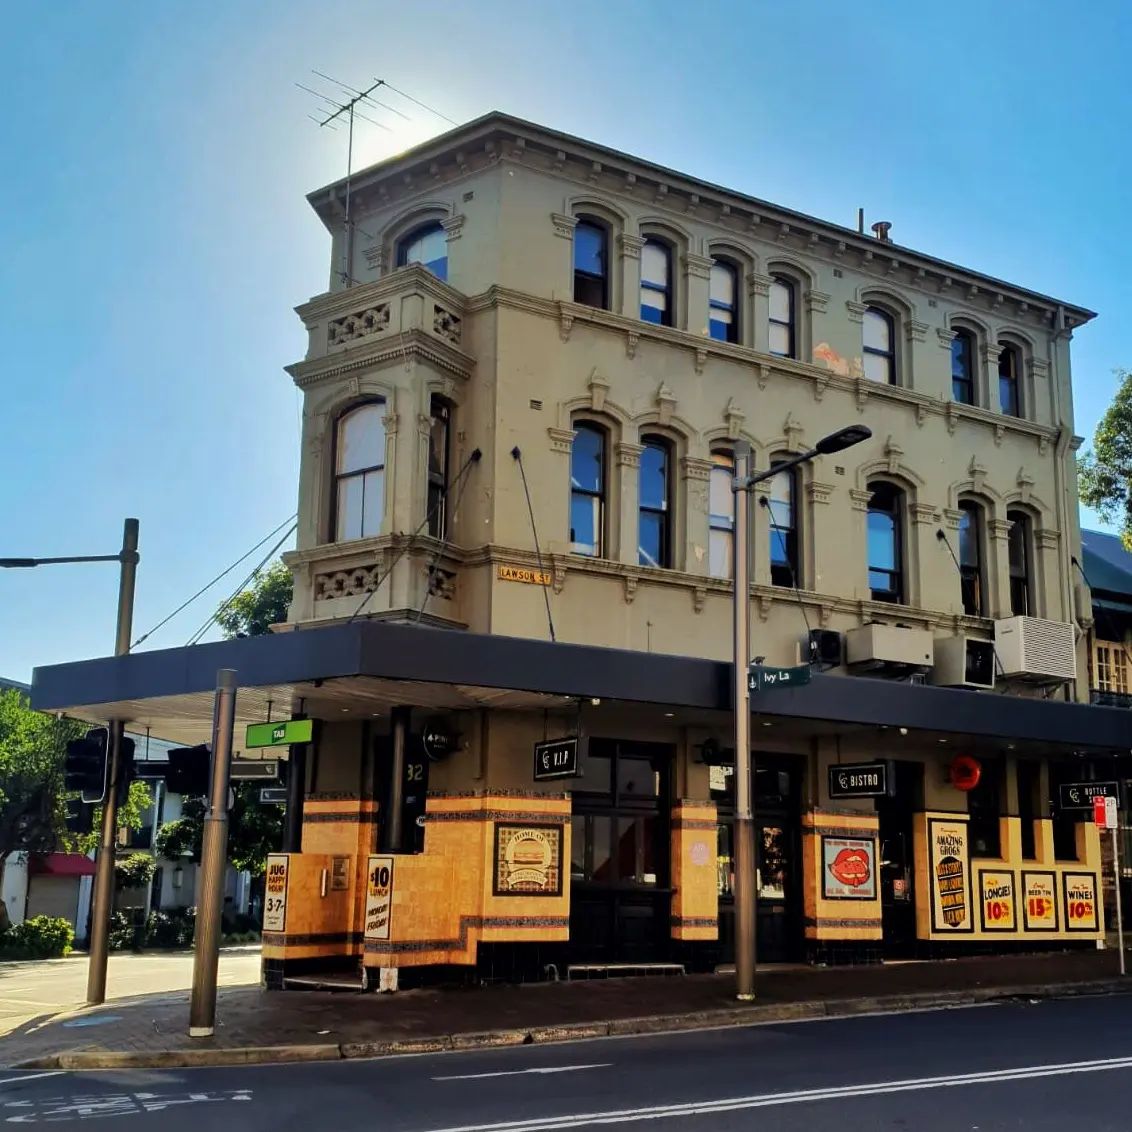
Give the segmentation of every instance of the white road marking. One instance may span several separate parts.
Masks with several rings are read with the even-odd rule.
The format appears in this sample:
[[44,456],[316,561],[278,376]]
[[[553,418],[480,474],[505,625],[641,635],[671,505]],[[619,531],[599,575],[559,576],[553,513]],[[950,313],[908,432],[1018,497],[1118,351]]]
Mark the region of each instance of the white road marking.
[[0,1086],[38,1079],[54,1077],[62,1074],[64,1071],[47,1071],[37,1073],[27,1074],[17,1077],[8,1077],[0,1078]]
[[608,1067],[613,1063],[599,1063],[593,1064],[532,1068],[520,1070],[502,1071],[433,1077],[432,1081],[447,1081],[470,1080],[532,1074],[540,1074],[544,1075],[571,1072]]
[[1132,1068],[1132,1056],[1110,1059],[1046,1065],[936,1077],[907,1079],[859,1085],[802,1090],[643,1108],[548,1116],[517,1121],[459,1126],[432,1130],[432,1132],[545,1132],[602,1124],[628,1123],[683,1116],[694,1116],[765,1107],[978,1084],[984,1084]]

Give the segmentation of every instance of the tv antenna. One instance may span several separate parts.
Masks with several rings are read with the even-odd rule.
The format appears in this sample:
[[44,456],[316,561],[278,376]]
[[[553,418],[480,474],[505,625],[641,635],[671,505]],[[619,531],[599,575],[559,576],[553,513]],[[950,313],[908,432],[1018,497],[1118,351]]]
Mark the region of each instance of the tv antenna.
[[352,153],[355,117],[387,131],[390,127],[364,114],[358,107],[363,103],[367,109],[371,106],[379,106],[408,120],[408,116],[395,108],[371,97],[373,92],[386,83],[382,80],[376,80],[367,90],[358,90],[316,70],[312,72],[341,88],[352,96],[348,101],[341,102],[301,83],[295,83],[299,88],[323,101],[322,113],[325,117],[310,116],[321,128],[328,127],[335,130],[344,119],[347,124],[348,136],[344,208],[344,243],[341,275],[345,287],[350,287],[354,281],[352,268],[353,238],[351,206]]

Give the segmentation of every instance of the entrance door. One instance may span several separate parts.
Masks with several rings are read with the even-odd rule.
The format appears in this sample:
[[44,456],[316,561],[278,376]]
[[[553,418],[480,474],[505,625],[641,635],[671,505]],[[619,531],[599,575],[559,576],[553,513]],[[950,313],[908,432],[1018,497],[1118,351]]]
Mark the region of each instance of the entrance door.
[[891,766],[893,777],[893,790],[891,796],[876,798],[879,827],[883,942],[885,953],[891,956],[907,956],[915,952],[916,942],[913,843],[913,815],[924,807],[924,765],[917,762],[894,761]]
[[[754,787],[756,874],[756,957],[759,962],[785,962],[800,959],[803,949],[800,832],[799,806],[801,767],[795,759],[757,754]],[[712,796],[717,802],[720,823],[718,836],[719,882],[720,958],[726,963],[735,959],[734,897],[734,768],[713,768]]]
[[670,745],[596,739],[591,740],[573,798],[571,879],[570,956],[575,961],[608,963],[658,961],[667,958],[671,893],[669,885],[669,777],[675,750]]

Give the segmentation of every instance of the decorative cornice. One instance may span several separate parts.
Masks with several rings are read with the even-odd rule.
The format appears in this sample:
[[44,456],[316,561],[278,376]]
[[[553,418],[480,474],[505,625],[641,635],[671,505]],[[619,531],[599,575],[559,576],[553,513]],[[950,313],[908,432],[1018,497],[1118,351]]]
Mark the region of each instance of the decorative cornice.
[[1035,540],[1039,548],[1045,550],[1053,550],[1057,548],[1060,542],[1061,536],[1058,530],[1047,527],[1043,527],[1035,532]]
[[863,317],[867,308],[865,304],[851,300],[845,303],[848,316],[850,321],[859,324],[863,323]]
[[811,313],[824,313],[827,309],[828,303],[831,297],[828,293],[812,290],[808,290],[805,295],[804,300],[805,309]]
[[751,273],[748,277],[747,286],[749,296],[765,297],[769,295],[770,287],[773,281],[770,277],[755,273]]
[[955,332],[945,327],[936,327],[936,333],[939,346],[950,353],[955,336]]
[[551,217],[554,234],[559,237],[569,240],[572,240],[578,222],[576,217],[552,212]]
[[863,512],[867,511],[873,492],[867,489],[851,488],[849,493],[853,508],[856,511]]
[[466,219],[465,214],[457,214],[441,221],[441,226],[446,234],[447,242],[450,243],[460,238]]
[[551,447],[553,451],[569,455],[572,450],[572,445],[575,434],[575,430],[550,427],[547,432],[551,442]]
[[912,504],[909,509],[914,525],[924,525],[937,523],[939,512],[935,506],[931,504],[917,502]]
[[690,480],[709,481],[713,465],[711,461],[688,456],[680,458],[680,464],[684,477]]
[[305,390],[324,382],[347,375],[361,369],[372,369],[388,362],[403,364],[408,361],[423,361],[464,380],[469,379],[475,366],[475,359],[419,329],[414,329],[377,339],[371,344],[360,345],[332,355],[293,364],[284,368],[299,388]]
[[963,511],[958,509],[944,508],[943,513],[947,527],[951,530],[958,531],[963,515]]
[[615,448],[618,465],[631,468],[638,468],[641,454],[645,446],[622,441],[617,443]]
[[807,498],[814,504],[828,504],[832,497],[834,489],[833,485],[811,480],[806,486],[806,490]]
[[634,235],[626,233],[622,233],[618,238],[618,243],[621,256],[628,259],[639,259],[643,247],[645,242],[644,238]]
[[714,262],[711,258],[697,255],[690,253],[684,253],[683,262],[686,273],[692,277],[708,279]]

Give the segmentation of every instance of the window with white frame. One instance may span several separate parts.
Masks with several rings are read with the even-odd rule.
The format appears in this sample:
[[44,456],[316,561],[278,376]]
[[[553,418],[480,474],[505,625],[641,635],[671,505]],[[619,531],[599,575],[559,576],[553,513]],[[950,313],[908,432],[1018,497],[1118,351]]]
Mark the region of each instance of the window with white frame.
[[385,403],[379,400],[365,403],[346,412],[337,420],[335,471],[335,516],[334,525],[336,542],[375,536],[380,533],[383,514],[383,499],[386,440],[384,419]]

